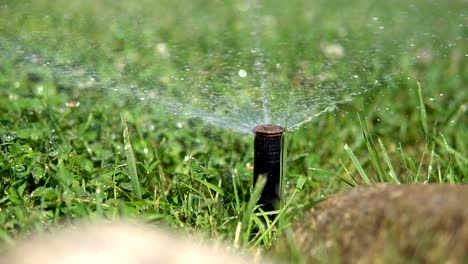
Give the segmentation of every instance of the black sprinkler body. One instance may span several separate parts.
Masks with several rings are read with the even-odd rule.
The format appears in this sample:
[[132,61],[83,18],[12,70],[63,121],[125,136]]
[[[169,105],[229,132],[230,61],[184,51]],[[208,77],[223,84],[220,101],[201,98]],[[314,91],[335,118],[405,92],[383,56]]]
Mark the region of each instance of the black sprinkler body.
[[254,185],[260,176],[266,177],[266,183],[258,203],[260,204],[263,211],[274,211],[279,203],[280,199],[280,192],[281,172],[282,166],[281,162],[283,139],[282,135],[284,131],[283,127],[276,125],[269,124],[265,125],[256,126],[253,130],[255,134],[254,147]]

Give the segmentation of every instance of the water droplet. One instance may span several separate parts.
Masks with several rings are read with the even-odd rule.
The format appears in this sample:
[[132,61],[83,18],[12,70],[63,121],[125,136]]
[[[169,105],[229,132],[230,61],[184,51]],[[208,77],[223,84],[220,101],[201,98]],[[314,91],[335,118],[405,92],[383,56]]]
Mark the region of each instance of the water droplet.
[[431,97],[429,100],[431,101],[435,101],[436,99]]
[[238,75],[243,78],[247,76],[247,72],[243,69],[241,69],[240,71],[239,69]]
[[35,91],[37,95],[41,95],[44,89],[45,88],[41,85],[38,85],[35,90]]
[[18,95],[13,93],[10,93],[8,96],[9,100],[12,101],[16,101],[18,99]]
[[52,150],[48,152],[48,154],[50,157],[54,157],[58,155],[58,151],[56,150]]
[[13,165],[13,170],[18,173],[20,173],[24,171],[25,171],[25,169],[24,165],[20,164],[17,164]]
[[16,134],[12,133],[14,134],[8,134],[3,137],[3,140],[6,142],[10,142],[16,139]]
[[71,100],[67,102],[66,105],[69,108],[76,108],[80,106],[80,102],[76,100]]
[[167,44],[165,43],[158,43],[156,46],[156,51],[161,57],[165,58],[169,57],[169,49]]
[[323,45],[322,50],[326,57],[327,57],[330,59],[338,59],[342,58],[345,54],[345,51],[342,45],[338,44],[330,44],[326,45]]

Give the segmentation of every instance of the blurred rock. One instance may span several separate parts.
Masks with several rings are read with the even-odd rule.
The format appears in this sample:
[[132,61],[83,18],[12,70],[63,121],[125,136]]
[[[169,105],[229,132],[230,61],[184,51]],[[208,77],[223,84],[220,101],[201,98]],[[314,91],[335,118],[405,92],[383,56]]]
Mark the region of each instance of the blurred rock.
[[118,264],[188,263],[218,264],[261,263],[258,256],[250,256],[231,253],[224,244],[209,244],[196,239],[188,239],[161,229],[156,229],[148,226],[119,222],[121,223],[99,223],[74,226],[70,226],[63,230],[37,236],[25,241],[19,242],[17,247],[12,248],[0,257],[0,264],[36,264],[40,263],[55,264],[103,264],[107,263]]
[[300,251],[307,256],[308,261],[336,261],[343,263],[468,263],[468,185],[409,184],[404,185],[379,184],[372,186],[355,188],[349,191],[332,195],[303,215],[293,226],[293,236]]

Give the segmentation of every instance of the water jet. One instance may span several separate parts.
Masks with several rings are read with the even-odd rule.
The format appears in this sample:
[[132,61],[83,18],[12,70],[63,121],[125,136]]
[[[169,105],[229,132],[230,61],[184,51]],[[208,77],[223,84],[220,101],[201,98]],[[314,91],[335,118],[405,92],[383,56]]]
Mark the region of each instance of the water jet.
[[283,136],[284,128],[278,125],[270,124],[265,124],[254,127],[253,132],[255,133],[254,146],[254,184],[256,183],[259,177],[266,177],[266,183],[258,202],[261,206],[262,210],[266,212],[275,210],[280,199],[280,188],[282,169],[282,160],[281,158],[282,154]]

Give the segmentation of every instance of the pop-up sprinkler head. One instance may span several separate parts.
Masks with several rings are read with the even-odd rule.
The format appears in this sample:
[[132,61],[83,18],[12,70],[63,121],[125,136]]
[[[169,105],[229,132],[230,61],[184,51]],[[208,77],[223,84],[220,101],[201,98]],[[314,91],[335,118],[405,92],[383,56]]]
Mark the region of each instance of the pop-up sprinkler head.
[[282,150],[282,135],[284,131],[284,128],[277,125],[267,124],[257,126],[252,130],[255,134],[254,147],[254,183],[256,183],[259,177],[266,177],[266,183],[259,199],[259,203],[263,211],[273,211],[275,210],[280,199],[280,186],[281,170],[282,166],[281,162]]

